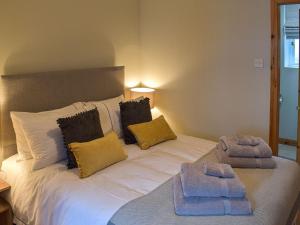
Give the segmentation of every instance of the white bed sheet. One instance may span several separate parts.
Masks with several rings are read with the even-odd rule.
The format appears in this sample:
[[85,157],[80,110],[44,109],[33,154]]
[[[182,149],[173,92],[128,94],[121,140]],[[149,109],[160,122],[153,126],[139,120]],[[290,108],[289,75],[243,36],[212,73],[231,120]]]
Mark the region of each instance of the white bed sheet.
[[3,162],[2,167],[3,172],[1,177],[11,184],[11,190],[7,197],[12,206],[16,217],[20,220],[29,225],[106,225],[109,220],[112,216],[121,206],[134,199],[150,192],[179,172],[181,163],[195,161],[210,151],[216,144],[215,142],[183,135],[179,135],[177,140],[165,142],[155,146],[146,151],[141,151],[137,145],[129,145],[125,146],[129,156],[127,160],[121,162],[111,166],[85,179],[78,179],[78,169],[71,170],[67,170],[64,162],[57,163],[46,168],[36,171],[31,171],[31,160],[17,162],[17,156],[13,156]]

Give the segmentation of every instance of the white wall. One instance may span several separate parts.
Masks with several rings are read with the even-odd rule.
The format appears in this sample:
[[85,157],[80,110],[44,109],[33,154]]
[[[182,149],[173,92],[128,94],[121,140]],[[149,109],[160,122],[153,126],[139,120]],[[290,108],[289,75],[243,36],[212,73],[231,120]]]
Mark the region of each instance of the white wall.
[[[222,135],[232,134],[236,132],[251,133],[268,139],[269,125],[270,60],[270,0],[212,0],[208,1],[200,0],[141,0],[141,37],[142,69],[143,81],[161,90],[157,93],[156,105],[168,118],[176,129],[192,135],[215,139]],[[262,69],[255,69],[253,64],[254,58],[263,58],[266,66]]]
[[51,0],[47,1],[33,0],[8,0],[6,1],[1,1],[0,26],[0,74],[22,73],[31,72],[106,66],[121,65],[126,65],[126,80],[138,79],[139,73],[139,0],[91,0],[87,1],[79,0]]

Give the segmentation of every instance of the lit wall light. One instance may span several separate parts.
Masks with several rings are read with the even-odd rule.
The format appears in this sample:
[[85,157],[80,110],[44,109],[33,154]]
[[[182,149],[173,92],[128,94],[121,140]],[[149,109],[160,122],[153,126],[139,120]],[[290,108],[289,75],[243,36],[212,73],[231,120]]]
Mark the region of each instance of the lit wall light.
[[130,88],[130,97],[131,99],[135,99],[142,96],[150,99],[150,104],[151,108],[154,108],[154,99],[155,89],[147,87],[142,84],[139,84],[138,86]]
[[162,115],[161,111],[155,106],[155,107],[151,109],[152,118],[155,119]]

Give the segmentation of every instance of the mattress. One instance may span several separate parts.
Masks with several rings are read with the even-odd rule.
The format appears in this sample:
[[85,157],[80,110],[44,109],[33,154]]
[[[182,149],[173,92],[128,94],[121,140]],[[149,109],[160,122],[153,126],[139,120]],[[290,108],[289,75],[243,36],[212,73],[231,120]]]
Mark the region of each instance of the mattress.
[[124,146],[129,156],[127,160],[118,163],[98,172],[90,177],[83,179],[78,179],[78,169],[67,170],[64,161],[52,165],[46,168],[35,171],[31,171],[31,160],[17,162],[17,157],[13,156],[4,161],[2,165],[2,172],[1,177],[11,184],[11,189],[6,196],[7,200],[11,203],[15,216],[19,222],[29,225],[81,225],[85,224],[102,225],[106,225],[112,216],[124,205],[134,199],[138,198],[147,194],[154,190],[179,172],[181,163],[186,162],[194,162],[212,150],[216,144],[215,142],[183,135],[178,135],[178,139],[162,143],[152,147],[146,151],[141,151],[137,145],[130,145]]

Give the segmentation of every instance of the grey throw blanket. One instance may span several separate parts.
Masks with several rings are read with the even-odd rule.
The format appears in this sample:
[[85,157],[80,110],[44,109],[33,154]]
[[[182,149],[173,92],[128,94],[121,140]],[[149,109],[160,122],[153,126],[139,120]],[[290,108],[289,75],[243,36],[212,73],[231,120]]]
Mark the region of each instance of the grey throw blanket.
[[273,158],[247,158],[229,157],[225,151],[223,151],[221,146],[219,145],[218,145],[215,151],[219,162],[228,164],[232,166],[234,168],[255,168],[268,169],[272,169],[276,167],[276,164]]
[[250,202],[245,198],[234,198],[230,199],[226,198],[214,198],[192,197],[185,197],[183,193],[183,186],[179,175],[174,177],[173,181],[174,197],[174,201],[175,211],[177,215],[186,216],[222,215],[251,215],[252,211]]
[[[300,189],[300,169],[298,164],[294,162],[276,157],[277,168],[273,170],[251,169],[234,169],[237,175],[245,185],[247,190],[247,196],[253,208],[253,215],[249,216],[180,216],[176,215],[174,209],[172,179],[168,181],[150,193],[132,201],[123,206],[111,219],[108,225],[234,225],[238,224],[243,225],[286,225],[289,220],[289,216],[293,208],[296,204],[296,200]],[[217,162],[214,152],[206,156],[205,159],[213,162]]]
[[272,156],[272,151],[271,149],[265,141],[260,138],[257,138],[260,140],[258,145],[254,146],[246,145],[240,145],[238,144],[239,142],[237,137],[230,137],[222,136],[220,139],[220,146],[226,152],[229,157],[236,157],[257,158],[271,158]]
[[182,183],[183,191],[185,197],[199,196],[202,197],[226,197],[231,198],[236,197],[240,198],[244,197],[246,192],[245,187],[240,181],[237,177],[233,178],[221,178],[212,176],[208,176],[204,174],[195,167],[194,164],[188,163],[183,163],[181,167],[181,171],[180,175]]

